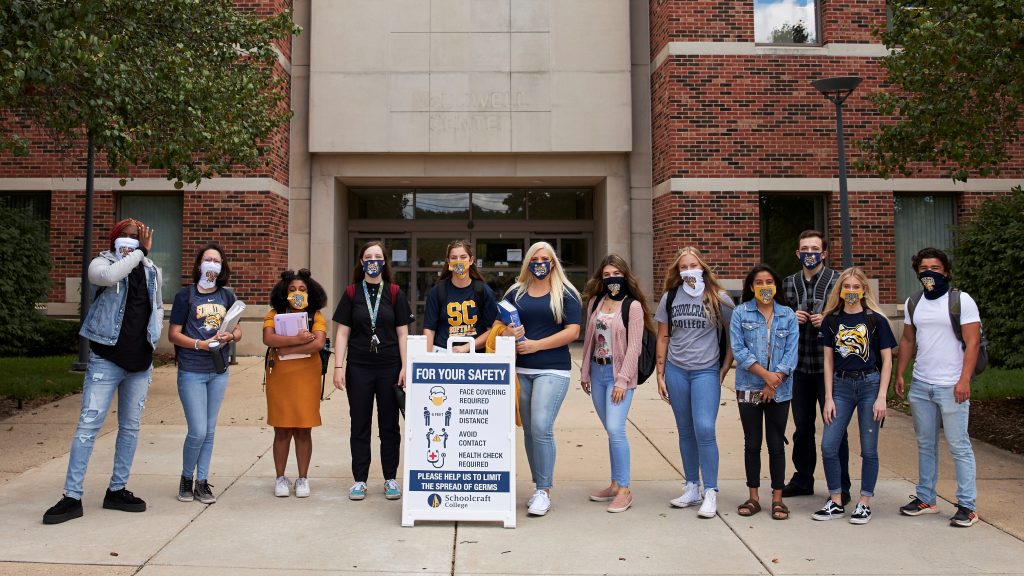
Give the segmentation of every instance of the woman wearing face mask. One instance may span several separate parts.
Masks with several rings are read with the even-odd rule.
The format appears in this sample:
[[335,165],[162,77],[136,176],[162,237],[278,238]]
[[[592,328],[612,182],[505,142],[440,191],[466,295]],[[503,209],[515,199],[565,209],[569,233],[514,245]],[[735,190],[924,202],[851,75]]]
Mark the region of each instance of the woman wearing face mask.
[[[584,392],[591,395],[595,409],[608,435],[611,466],[611,482],[609,486],[590,495],[590,501],[610,502],[607,510],[614,513],[626,511],[632,504],[630,487],[630,450],[625,430],[626,420],[637,383],[637,366],[641,351],[644,329],[655,332],[646,299],[628,265],[620,256],[612,254],[605,258],[588,284],[583,297],[591,311],[584,337],[583,359],[580,381]],[[623,300],[630,298],[628,308],[623,309]]]
[[397,478],[401,441],[398,401],[394,387],[405,387],[406,342],[409,324],[415,322],[405,294],[395,284],[382,242],[372,241],[361,247],[359,260],[352,274],[354,282],[346,288],[333,317],[337,323],[336,340],[337,354],[333,379],[334,387],[347,393],[351,422],[350,445],[354,483],[348,492],[351,500],[365,499],[371,456],[371,426],[374,402],[376,402],[385,497],[390,500],[401,498],[401,491]]
[[[196,499],[205,504],[216,502],[208,477],[218,412],[228,384],[228,344],[241,339],[241,329],[237,326],[230,332],[221,332],[220,327],[227,312],[235,302],[235,294],[224,288],[230,279],[230,268],[222,248],[212,241],[203,246],[196,255],[192,271],[193,285],[182,288],[175,297],[170,319],[169,342],[175,346],[178,369],[177,387],[188,426],[183,448],[183,465],[179,488],[178,499],[183,502],[190,502]],[[213,354],[219,354],[221,362],[215,364]],[[225,367],[220,373],[217,369],[217,365]]]
[[740,417],[744,433],[744,459],[749,499],[738,507],[739,516],[751,516],[760,511],[759,495],[762,436],[766,438],[772,491],[771,518],[778,520],[789,519],[789,509],[782,501],[782,491],[785,485],[785,434],[792,391],[792,373],[796,365],[799,335],[795,313],[786,303],[781,291],[781,280],[773,269],[761,263],[748,272],[743,284],[742,301],[731,318],[730,339],[737,366],[735,386]]
[[[684,247],[666,270],[664,284],[665,291],[655,316],[658,323],[657,354],[657,376],[659,395],[672,406],[678,430],[680,450],[686,482],[681,496],[670,501],[671,506],[682,508],[699,505],[698,516],[712,519],[717,513],[719,452],[717,444],[716,424],[721,395],[721,385],[732,363],[731,349],[723,345],[727,340],[729,323],[734,308],[732,300],[721,287],[716,275],[702,258],[700,251],[692,247]],[[703,496],[699,483],[703,477]]]
[[[446,250],[446,260],[437,283],[427,293],[424,312],[424,334],[427,344],[428,351],[445,351],[449,336],[474,337],[476,349],[483,349],[487,339],[488,331],[497,316],[497,304],[493,292],[484,282],[483,276],[475,266],[471,244],[467,239],[450,242]],[[469,352],[467,344],[452,348],[457,352]]]
[[[298,473],[294,486],[295,495],[301,498],[310,496],[308,472],[312,451],[311,429],[321,424],[319,408],[321,397],[321,361],[318,354],[325,344],[327,331],[325,318],[319,310],[326,304],[327,295],[321,285],[311,278],[309,269],[301,269],[297,273],[290,270],[282,272],[280,280],[272,290],[270,297],[272,308],[264,317],[263,341],[270,349],[267,361],[266,389],[268,408],[267,423],[275,429],[273,449],[276,475],[275,497],[289,497],[291,485],[285,473],[291,443],[294,438]],[[300,312],[307,313],[307,327],[293,336],[275,334],[275,315]],[[281,359],[282,356],[308,354],[308,357]]]
[[551,507],[550,497],[556,453],[552,427],[569,387],[572,364],[568,346],[579,334],[582,311],[580,294],[566,277],[552,246],[545,242],[537,242],[528,249],[517,282],[508,289],[504,299],[517,309],[521,325],[507,327],[503,335],[516,337],[516,366],[520,385],[519,404],[527,456],[536,490],[527,503],[529,515],[544,516]]
[[886,414],[886,396],[891,375],[892,349],[897,345],[885,314],[881,311],[864,272],[858,268],[848,268],[841,273],[826,303],[820,338],[824,345],[825,395],[823,418],[825,425],[822,442],[822,459],[830,497],[821,508],[811,516],[816,520],[832,520],[846,514],[841,499],[839,445],[856,408],[858,415],[862,461],[861,497],[849,521],[854,524],[867,524],[871,518],[870,500],[873,495],[879,467],[877,447],[879,427]]

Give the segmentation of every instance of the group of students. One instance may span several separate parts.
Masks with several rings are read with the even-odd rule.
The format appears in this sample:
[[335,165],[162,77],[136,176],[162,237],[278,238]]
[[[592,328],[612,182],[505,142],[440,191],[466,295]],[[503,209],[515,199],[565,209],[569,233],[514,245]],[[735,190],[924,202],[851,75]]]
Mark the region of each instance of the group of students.
[[[813,493],[816,415],[820,407],[825,423],[821,451],[830,498],[812,517],[827,520],[844,516],[850,488],[845,430],[857,410],[863,461],[861,495],[850,522],[867,524],[878,470],[877,437],[884,417],[895,339],[863,272],[855,267],[838,273],[824,266],[828,246],[820,232],[806,231],[796,252],[804,270],[782,280],[767,264],[754,266],[743,281],[741,302],[736,306],[696,247],[683,248],[666,270],[663,293],[654,314],[635,276],[621,256],[605,256],[581,294],[568,280],[552,245],[539,241],[528,248],[518,278],[501,298],[517,310],[520,323],[507,326],[498,319],[498,300],[476,268],[472,244],[463,240],[450,242],[439,278],[427,295],[423,326],[429,352],[446,350],[449,336],[471,337],[479,350],[496,335],[516,338],[517,403],[534,490],[526,505],[529,515],[542,516],[550,511],[556,453],[553,425],[570,386],[572,367],[569,344],[578,339],[587,306],[580,381],[608,435],[611,475],[609,486],[591,493],[590,500],[608,503],[608,512],[623,512],[631,507],[629,443],[624,426],[636,387],[646,331],[655,335],[657,392],[671,407],[677,424],[685,481],[682,495],[670,501],[675,508],[698,507],[698,515],[709,519],[717,514],[719,456],[715,431],[724,378],[736,360],[735,392],[745,437],[744,456],[749,496],[737,509],[741,517],[759,513],[761,439],[768,441],[772,519],[788,519],[790,512],[782,498]],[[119,406],[114,468],[103,507],[141,513],[147,505],[126,488],[163,317],[160,271],[148,258],[153,232],[141,222],[126,218],[111,229],[108,248],[90,264],[89,281],[101,289],[80,331],[92,344],[83,390],[82,410],[72,444],[63,498],[45,513],[43,523],[54,524],[82,516],[82,484],[93,444],[116,392]],[[374,404],[376,408],[385,498],[402,497],[397,478],[401,441],[399,389],[405,386],[406,337],[415,317],[394,278],[383,243],[365,244],[332,318],[337,323],[333,385],[347,394],[351,424],[352,501],[366,498]],[[958,511],[951,522],[959,527],[974,524],[974,461],[966,431],[970,379],[977,356],[981,325],[976,306],[967,294],[955,292],[965,346],[944,336],[954,318],[944,314],[949,296],[949,260],[941,251],[926,248],[913,259],[925,290],[909,300],[898,368],[900,375],[917,348],[910,398],[918,439],[921,475],[916,496],[900,512],[910,515],[936,512],[937,431],[940,420],[957,463]],[[310,496],[311,428],[320,426],[322,351],[327,341],[326,291],[304,270],[283,272],[270,294],[271,308],[264,317],[267,423],[274,428],[275,496]],[[183,443],[179,501],[216,502],[209,476],[218,411],[227,387],[227,345],[242,338],[241,330],[223,331],[220,324],[236,298],[227,287],[231,271],[223,248],[210,242],[197,251],[191,284],[175,296],[168,339],[176,348],[179,394],[189,430]],[[275,332],[275,315],[306,311],[308,325],[290,337]],[[785,483],[785,430],[792,403],[795,425],[792,481]],[[284,475],[292,442],[295,446],[298,475],[294,483]],[[903,376],[897,376],[896,391],[904,393]]]

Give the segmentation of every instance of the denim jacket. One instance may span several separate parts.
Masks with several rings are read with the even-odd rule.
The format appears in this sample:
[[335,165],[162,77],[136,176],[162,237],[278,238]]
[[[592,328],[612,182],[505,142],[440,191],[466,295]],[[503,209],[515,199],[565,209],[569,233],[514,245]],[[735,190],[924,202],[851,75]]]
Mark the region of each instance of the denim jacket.
[[775,400],[782,402],[792,399],[792,373],[796,366],[798,353],[799,331],[795,313],[791,308],[775,302],[771,339],[772,351],[770,363],[768,365],[768,345],[765,319],[758,310],[755,300],[750,300],[737,306],[732,317],[730,329],[731,344],[737,366],[735,390],[762,390],[765,385],[763,380],[749,371],[750,367],[756,362],[769,371],[785,373],[786,377],[775,393]]
[[151,305],[151,312],[147,330],[147,336],[151,346],[155,349],[161,333],[164,315],[164,310],[161,291],[162,274],[159,268],[139,250],[135,250],[119,262],[113,253],[105,250],[90,263],[88,274],[91,285],[105,288],[92,304],[79,334],[91,341],[110,346],[115,345],[118,339],[123,319],[127,295],[128,275],[141,261],[144,266]]

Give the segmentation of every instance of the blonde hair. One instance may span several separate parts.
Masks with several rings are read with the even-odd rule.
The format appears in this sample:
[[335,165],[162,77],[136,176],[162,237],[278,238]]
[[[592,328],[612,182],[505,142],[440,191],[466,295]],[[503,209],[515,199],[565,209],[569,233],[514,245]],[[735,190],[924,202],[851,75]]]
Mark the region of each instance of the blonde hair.
[[551,269],[549,273],[550,289],[550,308],[555,322],[559,324],[563,322],[563,295],[566,290],[578,301],[582,302],[579,292],[568,280],[563,270],[554,248],[548,242],[537,242],[530,246],[523,259],[523,264],[516,282],[508,290],[506,294],[515,292],[514,300],[518,301],[528,290],[530,285],[535,279],[529,269],[531,260],[539,250],[547,250],[551,256]]
[[[723,289],[715,273],[702,257],[701,252],[696,248],[689,245],[680,249],[675,257],[665,271],[664,284],[664,291],[668,292],[677,289],[682,283],[682,279],[679,273],[678,264],[680,259],[686,255],[694,256],[703,271],[703,278],[705,285],[705,290],[702,298],[707,319],[716,325],[721,324],[721,306]],[[667,311],[670,318],[672,311]]]
[[863,302],[864,307],[871,310],[876,313],[884,316],[876,297],[873,292],[867,276],[862,269],[855,267],[851,267],[842,271],[835,283],[834,287],[827,300],[824,308],[823,317],[841,311],[845,304],[844,299],[840,297],[843,281],[851,277],[860,282],[864,289]]

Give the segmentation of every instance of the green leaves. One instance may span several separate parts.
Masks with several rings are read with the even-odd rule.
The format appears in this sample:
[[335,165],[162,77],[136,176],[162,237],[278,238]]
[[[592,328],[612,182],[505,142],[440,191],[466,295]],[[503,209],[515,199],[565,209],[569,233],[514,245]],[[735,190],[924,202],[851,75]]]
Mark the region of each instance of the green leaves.
[[916,0],[890,0],[892,11],[891,28],[880,35],[892,51],[881,61],[888,74],[889,90],[875,94],[872,98],[883,114],[893,116],[897,122],[883,126],[861,145],[870,156],[865,166],[886,177],[897,174],[911,175],[915,161],[941,166],[956,180],[965,180],[972,173],[983,177],[998,174],[1000,166],[1009,158],[1009,145],[1020,139],[1024,88],[1024,3],[983,0],[966,3],[956,0],[939,0],[923,3]]
[[957,230],[958,243],[954,251],[954,278],[957,284],[970,294],[977,302],[981,311],[984,331],[989,343],[990,356],[994,364],[1014,368],[1024,368],[1024,309],[1021,305],[1024,298],[1024,191],[1018,186],[1007,196],[984,202],[976,212],[971,221]]
[[[288,42],[298,31],[288,12],[265,19],[241,11],[229,0],[7,0],[0,10],[0,108],[20,111],[58,137],[71,142],[90,130],[112,169],[125,176],[136,164],[164,170],[170,180],[191,183],[242,167],[254,169],[262,165],[263,144],[290,118],[285,81],[273,72],[279,61],[273,44]],[[23,139],[17,123],[0,124],[0,146],[14,150]]]
[[19,354],[39,343],[38,326],[43,317],[34,309],[36,303],[44,301],[50,282],[48,275],[50,263],[49,249],[45,226],[24,209],[9,207],[6,202],[0,201],[0,315],[4,320],[0,325],[0,356]]

